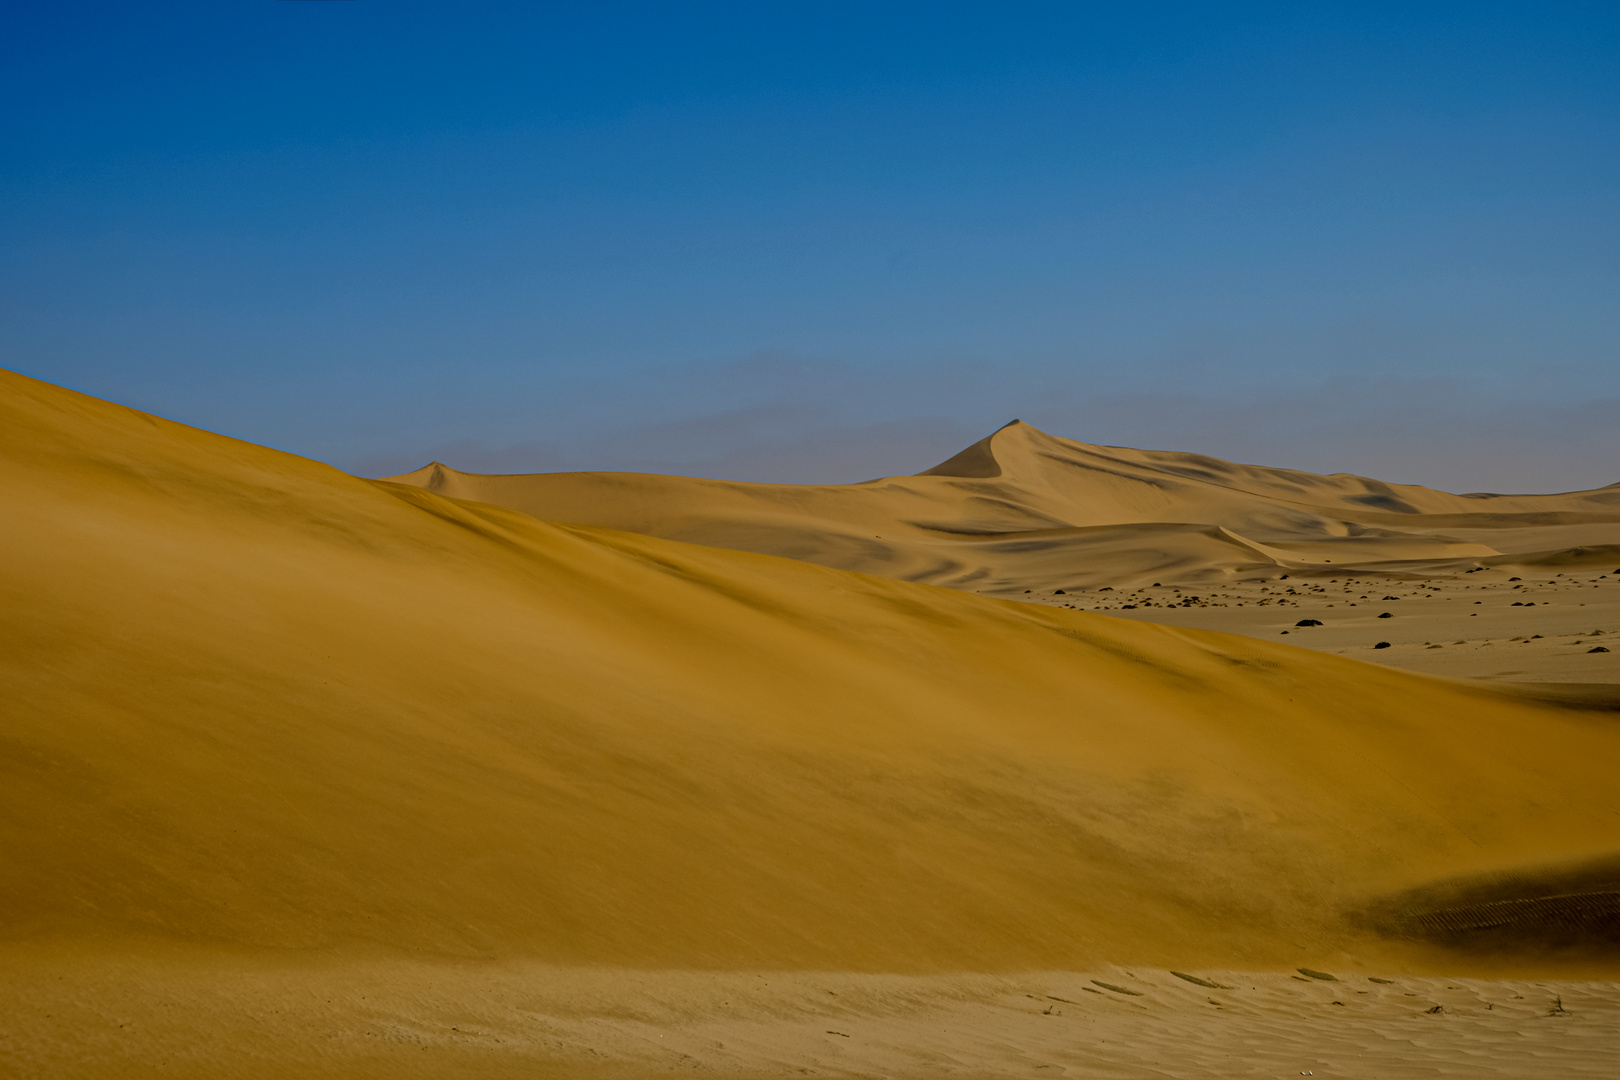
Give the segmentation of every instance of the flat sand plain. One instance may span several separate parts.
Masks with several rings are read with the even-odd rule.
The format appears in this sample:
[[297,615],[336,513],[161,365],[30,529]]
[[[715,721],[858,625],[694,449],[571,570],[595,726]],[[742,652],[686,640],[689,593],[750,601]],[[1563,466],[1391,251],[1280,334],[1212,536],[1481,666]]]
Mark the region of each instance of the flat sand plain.
[[608,528],[565,525],[399,483],[373,481],[9,374],[0,374],[0,457],[6,470],[0,594],[0,1073],[21,1076],[635,1076],[703,1068],[721,1075],[1333,1075],[1514,1075],[1594,1075],[1616,1056],[1614,910],[1620,902],[1620,730],[1611,717],[1290,645],[1291,640],[1153,624]]
[[[1614,684],[1614,698],[1620,704],[1620,566],[1608,571],[1552,572],[1513,568],[1435,576],[1293,574],[1285,578],[1228,582],[1202,587],[1153,584],[1102,591],[1084,588],[1030,595],[1029,600],[1139,620],[1285,640],[1290,644],[1432,675],[1509,683]],[[1298,626],[1311,619],[1321,625]]]

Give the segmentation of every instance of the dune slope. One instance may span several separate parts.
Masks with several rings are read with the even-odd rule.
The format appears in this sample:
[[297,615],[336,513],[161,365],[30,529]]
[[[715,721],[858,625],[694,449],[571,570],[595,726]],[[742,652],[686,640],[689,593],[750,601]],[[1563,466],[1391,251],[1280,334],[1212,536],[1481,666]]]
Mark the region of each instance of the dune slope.
[[1280,963],[1386,945],[1339,916],[1368,898],[1442,878],[1537,862],[1591,859],[1620,850],[1615,726],[1285,646],[999,601],[783,560],[600,530],[573,528],[341,472],[7,374],[0,399],[7,510],[4,586],[0,913],[7,938],[32,941],[184,940],[279,948],[370,947],[580,963],[801,966],[891,971],[1069,965],[1108,959]]
[[723,547],[781,555],[841,568],[1005,596],[1063,588],[1164,582],[1203,583],[1305,572],[1456,573],[1479,566],[1539,564],[1552,557],[1572,565],[1620,562],[1620,486],[1556,495],[1460,495],[1344,474],[1328,476],[1227,462],[1203,455],[1099,446],[1051,436],[1017,420],[923,474],[846,485],[775,485],[623,473],[567,473],[501,476],[462,473],[438,463],[392,479],[445,494],[518,509],[541,519],[616,528]]
[[[1473,1076],[1484,1059],[1521,1076],[1606,1076],[1620,989],[1573,979],[1614,974],[1611,912],[1620,894],[1620,797],[1611,777],[1620,731],[1610,718],[1526,702],[1272,643],[994,599],[793,561],[609,530],[548,525],[524,514],[372,480],[0,373],[0,455],[6,478],[0,572],[0,1072],[21,1077],[626,1077],[697,1067],[726,1075],[1012,1076],[1049,1066],[1094,1076],[1251,1076],[1258,1044],[1267,1069]],[[1461,983],[1463,971],[1538,981]]]

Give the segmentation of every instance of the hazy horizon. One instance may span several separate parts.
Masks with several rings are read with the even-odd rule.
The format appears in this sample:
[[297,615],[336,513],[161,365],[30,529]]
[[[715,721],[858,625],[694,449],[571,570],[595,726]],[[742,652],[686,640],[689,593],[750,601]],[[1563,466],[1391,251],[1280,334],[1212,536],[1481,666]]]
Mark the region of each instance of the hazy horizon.
[[0,177],[4,366],[170,417],[379,476],[440,459],[470,470],[626,469],[793,482],[845,482],[924,469],[1017,416],[1063,437],[1470,491],[1566,491],[1620,482],[1620,78],[1620,12],[1607,5],[1134,5],[824,4],[383,5],[360,3],[13,6],[6,15],[7,165]]

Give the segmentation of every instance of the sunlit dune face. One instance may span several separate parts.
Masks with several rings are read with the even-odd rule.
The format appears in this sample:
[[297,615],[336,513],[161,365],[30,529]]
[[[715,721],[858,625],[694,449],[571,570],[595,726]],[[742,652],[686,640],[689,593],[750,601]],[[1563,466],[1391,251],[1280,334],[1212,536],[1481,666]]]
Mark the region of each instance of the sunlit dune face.
[[[1409,630],[1470,602],[1547,619],[1615,586],[1595,573],[1473,573],[1467,586],[1359,570],[1355,586],[1380,599],[1352,609],[1330,577],[1293,567],[1190,580],[1163,572],[1032,585],[1026,602],[629,531],[563,524],[408,484],[364,479],[6,374],[0,377],[0,447],[7,465],[4,755],[6,1010],[37,1074],[62,1075],[62,1062],[182,1052],[207,1076],[223,1043],[184,1032],[227,1032],[281,1070],[271,1031],[322,1049],[308,1075],[428,1075],[475,1043],[445,986],[487,976],[503,996],[471,1025],[487,1065],[499,1030],[535,1060],[580,1062],[572,1018],[597,1010],[540,992],[563,984],[646,1005],[641,1044],[700,1031],[739,998],[747,1019],[704,1043],[800,1037],[782,1016],[815,1017],[817,1039],[856,1040],[849,1020],[884,1008],[818,1003],[913,978],[914,1008],[947,1031],[966,987],[1004,1011],[1020,972],[1041,971],[1041,1023],[1090,1010],[1329,1009],[1352,977],[1395,1016],[1390,979],[1443,974],[1568,978],[1613,970],[1606,957],[1522,934],[1512,955],[1357,917],[1403,896],[1482,876],[1558,881],[1558,866],[1620,850],[1613,777],[1620,729],[1588,713],[1327,654],[1320,642],[1388,609],[1389,654],[1412,653]],[[973,514],[983,478],[914,478]],[[1244,636],[1173,625],[1237,612],[1261,620]],[[1122,544],[1131,526],[1063,527],[1059,538]],[[929,542],[992,548],[1051,539],[962,533]],[[1225,527],[1145,531],[1230,549]],[[1563,639],[1541,629],[1482,649],[1536,651]],[[620,1029],[595,1028],[616,1061],[639,1061]],[[1478,921],[1474,897],[1418,915]],[[681,489],[651,485],[648,505],[675,507]]]

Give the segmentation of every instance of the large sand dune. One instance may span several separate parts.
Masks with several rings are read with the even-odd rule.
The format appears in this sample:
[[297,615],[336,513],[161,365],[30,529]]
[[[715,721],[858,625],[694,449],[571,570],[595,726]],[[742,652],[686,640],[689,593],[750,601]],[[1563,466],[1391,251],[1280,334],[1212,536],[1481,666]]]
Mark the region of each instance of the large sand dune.
[[1099,446],[1058,438],[1016,421],[927,472],[849,485],[778,485],[626,473],[470,474],[436,463],[394,479],[448,495],[519,509],[542,519],[616,528],[717,546],[780,555],[852,570],[1012,597],[1064,588],[1170,583],[1207,585],[1292,572],[1357,571],[1435,574],[1502,565],[1620,565],[1620,486],[1556,495],[1460,495],[1344,474],[1329,475],[1232,463],[1201,455]]
[[[419,1075],[428,1037],[264,1049],[269,1030],[315,1033],[374,978],[396,1034],[414,1024],[470,1054],[454,1075],[522,1075],[553,1043],[461,1045],[445,989],[482,971],[618,970],[643,999],[674,971],[809,973],[1099,972],[1110,963],[1162,968],[1570,975],[1612,972],[1603,905],[1620,890],[1620,786],[1613,782],[1620,730],[1613,722],[1279,644],[1033,605],[658,537],[545,523],[532,516],[339,471],[8,374],[0,376],[0,452],[6,475],[0,673],[6,712],[0,744],[0,928],[9,965],[0,1032],[24,1075]],[[758,1055],[726,1069],[776,1076],[793,1063]],[[211,1043],[221,1009],[258,1034]],[[762,1024],[787,1007],[738,993]],[[1155,488],[1123,481],[1117,507]],[[979,521],[1012,520],[988,496]]]
[[[1276,639],[1411,670],[1512,683],[1591,684],[1587,697],[1620,705],[1620,652],[1595,651],[1598,637],[1620,633],[1620,486],[1554,495],[1461,495],[1361,478],[1237,464],[1200,455],[1097,446],[1054,437],[1016,421],[926,473],[848,485],[774,485],[626,473],[470,474],[437,463],[393,480],[516,509],[544,519],[610,527],[739,550],[749,550],[1012,599]],[[1449,602],[1399,606],[1395,623],[1376,621],[1389,592]],[[1302,635],[1294,627],[1302,617],[1318,619],[1327,628]]]

